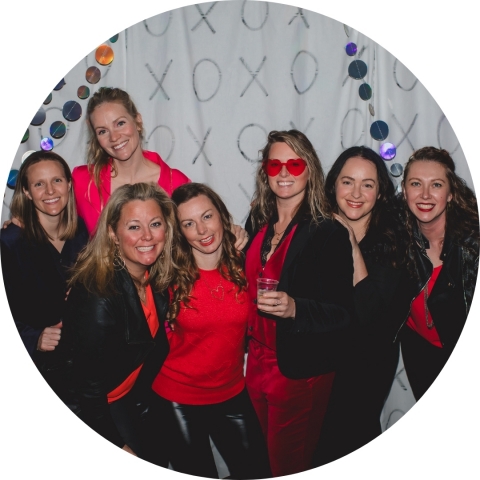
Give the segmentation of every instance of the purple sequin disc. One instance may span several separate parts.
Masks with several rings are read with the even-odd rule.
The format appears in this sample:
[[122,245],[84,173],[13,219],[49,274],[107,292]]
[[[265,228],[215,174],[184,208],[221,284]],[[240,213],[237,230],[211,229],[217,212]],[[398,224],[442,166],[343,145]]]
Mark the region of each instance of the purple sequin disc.
[[48,137],[43,137],[40,143],[40,145],[41,149],[45,151],[49,151],[53,149],[54,145],[54,144],[52,139]]
[[396,155],[396,146],[391,143],[385,143],[380,146],[380,153],[381,157],[385,160],[392,160]]
[[351,42],[344,47],[348,56],[354,56],[357,52],[357,46],[355,43]]

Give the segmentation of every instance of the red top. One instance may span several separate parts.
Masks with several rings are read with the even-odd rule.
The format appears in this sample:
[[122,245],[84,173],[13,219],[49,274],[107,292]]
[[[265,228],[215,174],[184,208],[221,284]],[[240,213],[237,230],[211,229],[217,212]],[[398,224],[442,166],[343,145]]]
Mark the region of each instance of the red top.
[[174,326],[174,330],[167,333],[170,344],[170,352],[154,382],[152,388],[157,394],[170,401],[190,405],[203,405],[219,403],[228,400],[242,391],[244,387],[243,369],[245,352],[245,339],[248,311],[248,297],[246,292],[239,293],[236,285],[222,277],[218,270],[199,270],[200,278],[195,282],[190,296],[189,309],[182,305]]
[[[145,290],[146,298],[146,305],[142,304],[143,310],[153,339],[154,338],[159,328],[159,322],[154,300],[153,293],[150,285],[147,285]],[[111,392],[107,394],[107,400],[109,404],[125,396],[132,388],[137,379],[143,364],[134,371],[117,387]]]
[[[432,344],[438,347],[442,348],[442,344],[435,326],[430,329],[427,327],[425,305],[424,291],[422,290],[412,303],[411,308],[410,315],[407,321],[407,326],[412,329]],[[443,266],[441,265],[434,268],[431,277],[428,282],[427,290],[429,296],[431,292]],[[430,312],[428,312],[428,323],[432,325],[432,318]]]
[[253,302],[257,297],[257,289],[256,280],[261,277],[279,280],[287,252],[297,226],[296,224],[270,257],[264,266],[262,266],[261,257],[261,249],[268,226],[264,226],[257,234],[248,250],[246,257],[246,272],[248,283],[249,295],[251,299],[250,304],[248,327],[248,335],[269,348],[276,351],[276,322],[258,314],[257,304]]
[[[77,210],[78,214],[84,221],[90,235],[92,235],[103,207],[108,200],[111,194],[111,169],[112,159],[100,172],[100,182],[101,186],[102,200],[100,200],[99,192],[94,183],[93,177],[90,173],[87,165],[78,166],[73,169],[72,174]],[[160,167],[160,175],[158,181],[158,185],[170,196],[175,188],[191,181],[188,177],[178,170],[170,168],[161,158],[156,152],[143,151],[143,157],[161,166]]]

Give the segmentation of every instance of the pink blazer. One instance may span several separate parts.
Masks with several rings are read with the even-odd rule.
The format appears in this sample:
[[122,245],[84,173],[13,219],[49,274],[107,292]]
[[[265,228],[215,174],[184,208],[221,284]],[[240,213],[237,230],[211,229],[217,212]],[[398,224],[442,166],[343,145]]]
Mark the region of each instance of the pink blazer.
[[[102,208],[108,200],[111,194],[111,162],[100,171],[100,178],[102,199],[101,199],[87,165],[78,166],[73,169],[72,174],[76,203],[78,214],[84,221],[90,235],[92,235],[98,221]],[[156,152],[147,151],[143,151],[143,156],[147,159],[159,165],[161,169],[158,185],[170,196],[175,188],[191,181],[187,176],[180,171],[169,167]]]

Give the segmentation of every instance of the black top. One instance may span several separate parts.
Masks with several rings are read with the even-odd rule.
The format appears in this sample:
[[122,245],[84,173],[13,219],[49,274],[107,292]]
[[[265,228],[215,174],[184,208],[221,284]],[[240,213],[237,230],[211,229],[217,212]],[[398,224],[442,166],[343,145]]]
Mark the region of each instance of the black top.
[[50,242],[44,243],[30,243],[23,234],[23,230],[12,223],[6,229],[2,229],[0,235],[2,268],[6,292],[13,318],[27,350],[37,365],[48,357],[52,359],[54,352],[41,353],[36,350],[38,339],[43,329],[58,324],[63,318],[65,309],[66,285],[68,270],[75,262],[78,254],[88,241],[88,234],[83,220],[79,218],[77,231],[73,239],[66,241],[60,253]]

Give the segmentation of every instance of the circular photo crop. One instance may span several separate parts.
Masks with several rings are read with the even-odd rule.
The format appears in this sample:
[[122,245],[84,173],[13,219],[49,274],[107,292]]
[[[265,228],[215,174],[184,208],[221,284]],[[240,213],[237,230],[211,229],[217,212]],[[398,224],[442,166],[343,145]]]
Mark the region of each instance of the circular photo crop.
[[[257,1],[236,0],[187,5],[169,1],[154,10],[142,5],[121,14],[118,4],[86,2],[66,14],[51,2],[16,9],[29,28],[10,28],[3,41],[6,48],[3,128],[6,138],[0,251],[5,295],[2,299],[6,337],[4,409],[10,472],[81,476],[186,475],[208,478],[258,479],[298,474],[344,476],[366,471],[371,478],[382,478],[390,471],[433,473],[439,478],[472,470],[468,433],[478,417],[472,401],[478,391],[474,377],[475,293],[480,240],[474,161],[474,76],[466,63],[463,42],[471,42],[472,12],[443,14],[409,1],[396,8],[376,1],[362,7],[348,0],[343,6],[291,5]],[[462,19],[463,27],[446,32],[449,24]]]

